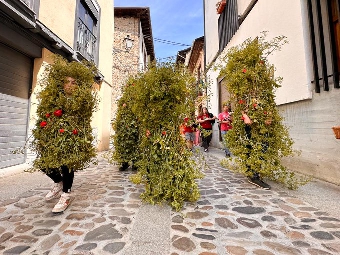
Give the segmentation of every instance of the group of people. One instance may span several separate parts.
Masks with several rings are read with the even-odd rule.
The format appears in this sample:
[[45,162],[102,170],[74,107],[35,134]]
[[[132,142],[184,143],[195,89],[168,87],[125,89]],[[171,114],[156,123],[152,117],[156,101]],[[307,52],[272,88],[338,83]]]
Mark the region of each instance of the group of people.
[[[231,153],[227,145],[226,138],[227,132],[232,129],[232,125],[233,119],[230,105],[224,103],[223,110],[217,117],[208,111],[207,107],[203,107],[201,111],[196,118],[192,119],[188,118],[184,118],[183,129],[183,133],[186,143],[188,149],[192,151],[194,145],[199,140],[201,141],[201,145],[204,149],[204,152],[208,152],[212,137],[213,126],[217,119],[222,138],[226,157],[230,157]],[[70,195],[74,177],[74,173],[77,169],[71,169],[68,165],[63,165],[57,168],[49,167],[39,169],[42,171],[55,183],[45,197],[46,200],[52,200],[56,198],[60,198],[52,210],[52,212],[59,213],[64,211],[69,205],[71,201],[71,197]],[[69,75],[65,75],[64,79],[64,83],[59,85],[60,87],[61,93],[67,100],[65,101],[71,101],[74,96],[74,92],[78,87],[77,80]],[[248,177],[249,182],[265,189],[270,189],[270,186],[262,181],[258,174],[249,167],[249,171],[253,171],[249,178]],[[244,112],[242,118],[245,124],[245,128],[248,138],[251,134],[250,132],[252,121]],[[125,162],[123,162],[122,167],[118,170],[122,171],[127,169],[129,165]],[[47,121],[43,121],[37,124],[38,128],[47,128],[42,123]],[[74,135],[78,134],[78,130],[73,130]],[[65,131],[61,128],[58,132],[61,133]],[[67,108],[66,111],[62,113],[67,115]],[[55,134],[51,133],[51,137]],[[199,133],[199,137],[197,137],[197,133]],[[136,170],[134,166],[132,170]]]
[[[210,113],[206,107],[203,107],[202,110],[197,117],[195,124],[189,124],[189,119],[187,118],[184,119],[184,135],[188,149],[192,151],[193,145],[194,144],[196,128],[200,126],[199,130],[202,144],[201,146],[203,147],[205,152],[207,152],[212,138],[212,134],[213,124],[217,118],[219,125],[219,129],[221,133],[222,138],[226,157],[230,157],[231,153],[227,145],[226,136],[227,132],[232,129],[232,122],[233,118],[232,116],[231,107],[227,104],[223,104],[223,110],[217,117]],[[268,184],[264,182],[258,173],[249,166],[248,165],[248,170],[249,174],[248,178],[248,182],[254,185],[267,190],[271,188]],[[252,138],[251,137],[251,127],[252,121],[246,113],[242,111],[242,119],[245,125],[245,131],[248,139]],[[263,148],[266,149],[269,145],[263,145]],[[266,125],[270,125],[270,122],[266,121]],[[250,150],[253,148],[249,148]]]
[[[218,120],[219,126],[221,133],[223,141],[225,153],[226,153],[226,157],[230,157],[231,154],[226,144],[225,137],[227,133],[232,127],[232,115],[230,107],[228,104],[223,104],[223,110],[217,117],[208,111],[207,107],[203,107],[193,124],[191,123],[189,118],[184,118],[184,125],[183,132],[186,142],[188,150],[192,150],[194,143],[197,138],[195,134],[199,133],[201,140],[202,146],[205,152],[209,152],[208,151],[209,146],[212,139],[212,134],[213,126],[216,120]],[[196,131],[198,127],[198,132]]]

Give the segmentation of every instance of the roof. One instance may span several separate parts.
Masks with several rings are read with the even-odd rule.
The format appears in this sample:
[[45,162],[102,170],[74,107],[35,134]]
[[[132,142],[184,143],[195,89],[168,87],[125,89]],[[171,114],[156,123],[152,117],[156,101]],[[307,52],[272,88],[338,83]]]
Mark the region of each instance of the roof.
[[189,47],[180,51],[178,51],[176,59],[176,63],[179,64],[179,63],[184,64],[185,62],[186,56],[191,49],[191,47]]
[[117,17],[137,17],[139,18],[141,22],[142,32],[144,36],[146,49],[147,53],[150,55],[150,59],[152,62],[155,58],[154,46],[153,42],[152,29],[151,22],[150,11],[149,7],[114,7],[114,16]]
[[191,52],[190,53],[188,64],[190,70],[193,71],[197,62],[198,59],[200,55],[201,50],[203,50],[204,42],[204,36],[201,37],[197,38],[196,38],[193,43]]

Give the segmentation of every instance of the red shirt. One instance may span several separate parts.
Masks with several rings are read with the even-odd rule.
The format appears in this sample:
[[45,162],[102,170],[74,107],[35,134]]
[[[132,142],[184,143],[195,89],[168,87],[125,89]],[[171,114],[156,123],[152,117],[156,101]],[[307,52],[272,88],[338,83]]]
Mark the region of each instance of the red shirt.
[[186,117],[184,120],[184,127],[183,132],[185,133],[189,133],[194,132],[194,128],[193,127],[189,125],[189,127],[187,124],[189,120],[190,119]]
[[[212,129],[212,125],[210,121],[211,120],[207,120],[205,121],[200,123],[201,127],[204,129],[212,130],[210,129]],[[204,114],[202,115],[197,117],[198,120],[205,120],[206,118],[210,118],[209,115],[210,114]]]
[[[218,115],[218,119],[221,121],[225,121],[227,120],[231,121],[230,120],[230,116],[228,112],[222,112]],[[230,122],[229,123],[221,123],[220,126],[220,130],[223,131],[227,131],[231,129],[232,127]]]

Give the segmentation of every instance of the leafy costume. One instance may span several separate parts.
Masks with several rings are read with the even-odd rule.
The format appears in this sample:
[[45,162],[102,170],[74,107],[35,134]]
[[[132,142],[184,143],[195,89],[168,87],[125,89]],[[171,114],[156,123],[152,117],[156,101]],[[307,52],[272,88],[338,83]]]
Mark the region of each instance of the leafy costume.
[[[37,156],[33,163],[32,170],[43,170],[48,172],[49,169],[61,169],[62,166],[74,171],[81,170],[87,167],[93,160],[96,155],[96,149],[92,143],[94,138],[92,134],[91,120],[92,114],[96,109],[98,100],[96,92],[93,89],[94,80],[93,80],[95,68],[86,63],[72,62],[70,63],[60,57],[56,57],[54,63],[47,68],[42,84],[43,89],[38,95],[39,104],[37,110],[37,120],[33,131],[33,140],[30,147]],[[71,95],[67,96],[64,91],[63,85],[67,76],[76,80],[76,86]]]
[[[115,149],[114,156],[117,161],[137,158],[138,173],[131,176],[132,183],[145,185],[145,191],[141,196],[143,200],[152,204],[167,202],[176,210],[180,210],[185,201],[196,201],[200,196],[196,179],[203,177],[199,167],[191,157],[192,153],[186,149],[185,143],[180,134],[179,127],[182,123],[184,116],[189,116],[194,109],[195,88],[196,84],[194,78],[181,69],[170,63],[162,63],[154,66],[150,66],[147,72],[139,74],[123,91],[123,97],[118,101],[119,107],[114,127],[116,134],[114,138]],[[136,150],[131,141],[135,141],[135,123],[138,119],[138,147]],[[138,153],[136,158],[132,150]],[[131,152],[133,158],[128,157]]]
[[[225,56],[224,60],[227,64],[220,71],[220,75],[225,77],[227,90],[230,92],[234,111],[233,127],[227,134],[227,143],[232,152],[236,157],[232,160],[238,166],[237,170],[248,176],[258,173],[262,176],[284,184],[290,188],[295,188],[300,184],[304,184],[306,180],[298,180],[293,172],[289,171],[281,162],[282,158],[293,154],[292,146],[293,142],[289,135],[288,129],[282,123],[282,118],[280,115],[275,102],[275,89],[279,88],[282,78],[280,77],[274,78],[274,66],[268,63],[267,56],[276,50],[278,50],[287,42],[284,36],[276,37],[268,42],[264,40],[264,36],[253,39],[248,39],[240,45],[230,49]],[[242,113],[246,113],[252,121],[251,126],[245,125]]]
[[115,161],[122,164],[122,170],[124,170],[128,167],[128,163],[132,161],[132,164],[138,160],[139,156],[139,138],[138,121],[136,115],[132,111],[132,105],[134,101],[136,95],[134,95],[134,85],[133,81],[129,81],[123,89],[123,93],[122,97],[118,101],[118,108],[117,112],[116,117],[112,123],[113,130],[116,131],[112,137],[115,149],[111,158]]

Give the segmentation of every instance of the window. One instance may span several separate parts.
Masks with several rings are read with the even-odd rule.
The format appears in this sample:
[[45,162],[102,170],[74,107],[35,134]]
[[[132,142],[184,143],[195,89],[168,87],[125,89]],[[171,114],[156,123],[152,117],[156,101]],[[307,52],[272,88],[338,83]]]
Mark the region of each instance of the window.
[[77,19],[76,24],[77,24],[76,35],[76,44],[75,48],[83,57],[92,62],[97,63],[98,61],[98,35],[99,37],[98,18],[99,12],[96,12],[96,6],[89,0],[80,0],[78,3]]
[[315,92],[320,93],[322,87],[324,91],[329,91],[329,84],[332,79],[334,88],[340,88],[339,83],[340,53],[340,44],[339,9],[340,0],[329,0],[325,1],[321,0],[307,0],[308,15],[309,21],[311,50],[312,48],[313,72],[314,76],[312,82],[315,86]]
[[333,53],[337,62],[336,64],[337,70],[335,70],[335,74],[337,72],[339,76],[340,62],[340,31],[339,12],[340,10],[339,5],[339,1],[335,0],[331,0],[330,6],[331,8],[331,29],[333,30],[334,36],[334,46]]

